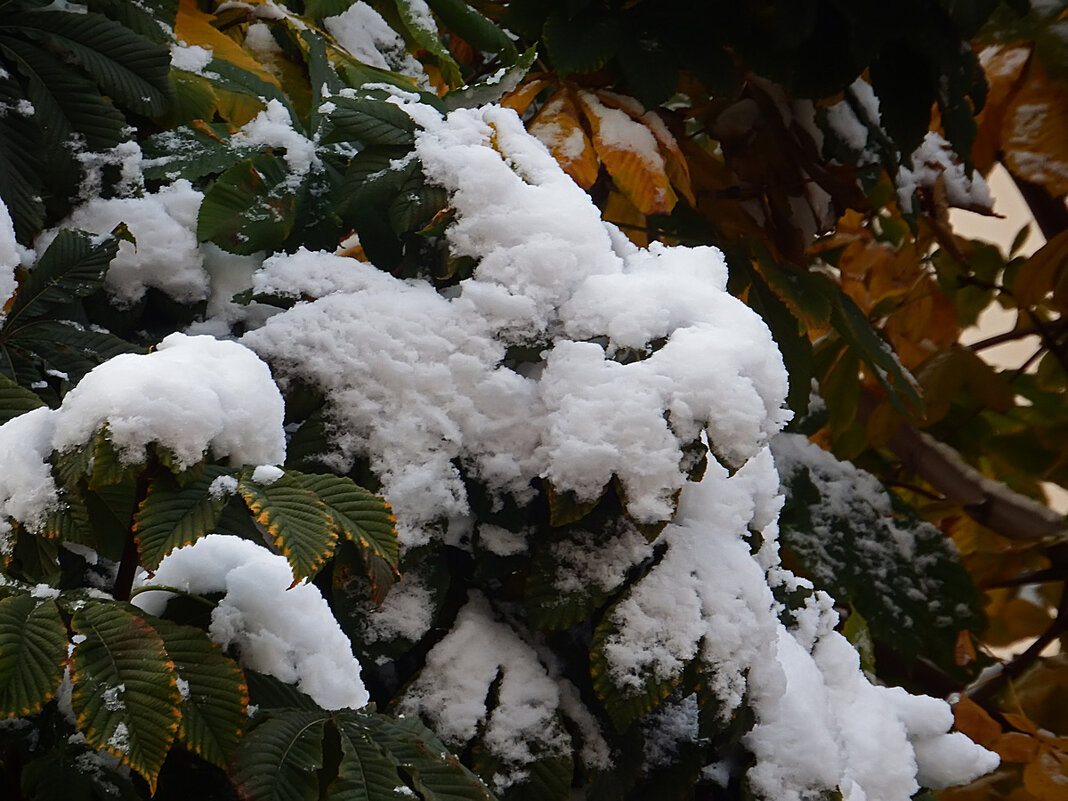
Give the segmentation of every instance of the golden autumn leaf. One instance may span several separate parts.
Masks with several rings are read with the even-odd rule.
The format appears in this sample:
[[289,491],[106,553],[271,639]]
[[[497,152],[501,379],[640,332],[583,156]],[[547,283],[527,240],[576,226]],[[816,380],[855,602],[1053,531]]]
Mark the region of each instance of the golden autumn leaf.
[[670,131],[662,118],[654,111],[646,111],[635,99],[602,89],[597,94],[598,99],[610,108],[617,108],[628,114],[634,121],[647,127],[657,141],[661,155],[664,160],[666,173],[676,191],[688,200],[691,206],[696,207],[696,198],[693,190],[689,166],[676,138]]
[[588,189],[597,181],[600,165],[593,145],[583,128],[579,117],[580,113],[570,91],[565,88],[556,92],[535,116],[529,127],[529,132],[542,142],[567,174],[583,189]]
[[1001,131],[1001,145],[1005,162],[1012,173],[1028,181],[1043,186],[1053,198],[1068,194],[1068,140],[1063,133],[1068,127],[1068,85],[1050,80],[1036,59],[1032,59],[1025,79],[1006,109]]
[[592,140],[596,152],[617,187],[643,215],[670,213],[678,199],[666,172],[666,166],[655,137],[647,127],[633,120],[626,112],[606,106],[593,93],[582,91],[578,97],[592,133]]
[[200,10],[195,0],[180,0],[174,28],[176,39],[190,45],[195,45],[211,50],[215,57],[229,62],[255,75],[265,81],[280,87],[278,79],[263,67],[259,60],[243,48],[234,40],[210,24],[215,17]]
[[539,94],[551,84],[550,80],[543,77],[527,77],[521,85],[501,99],[500,105],[514,110],[521,116],[526,112],[530,105]]
[[645,215],[641,214],[626,197],[619,192],[613,191],[608,196],[604,204],[602,218],[619,226],[632,242],[640,247],[647,247],[649,243],[649,238],[645,230],[646,220]]

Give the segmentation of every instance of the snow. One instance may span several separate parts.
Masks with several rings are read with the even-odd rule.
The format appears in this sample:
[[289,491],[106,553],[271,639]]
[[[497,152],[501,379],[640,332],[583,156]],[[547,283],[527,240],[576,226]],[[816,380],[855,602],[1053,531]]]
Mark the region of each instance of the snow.
[[229,459],[232,464],[276,464],[284,462],[283,401],[266,365],[241,344],[204,337],[191,337],[176,333],[167,337],[148,355],[122,354],[93,369],[65,398],[56,415],[52,447],[61,452],[84,443],[106,423],[110,440],[126,463],[143,461],[143,448],[152,441],[169,449],[183,469],[201,460],[209,451],[217,459]]
[[[560,690],[527,644],[520,640],[512,628],[496,621],[488,601],[473,590],[448,634],[430,650],[424,670],[407,689],[397,708],[403,714],[422,715],[448,745],[463,746],[481,730],[486,749],[505,764],[504,772],[492,777],[493,788],[499,793],[523,777],[523,767],[538,758],[561,756],[570,753],[570,740],[559,718]],[[493,682],[497,682],[498,705],[489,713],[486,707],[486,697]]]
[[391,28],[380,15],[363,0],[359,0],[341,14],[324,19],[324,25],[332,37],[353,56],[369,66],[396,71],[409,76],[419,76],[423,74],[422,67],[416,59],[407,53],[403,39]]
[[213,50],[197,45],[188,45],[183,42],[178,42],[171,45],[171,64],[172,68],[188,71],[202,76],[204,70],[213,58]]
[[[674,495],[683,486],[682,449],[708,429],[718,454],[741,463],[790,416],[782,406],[787,375],[762,321],[725,291],[726,271],[721,254],[711,247],[635,249],[601,220],[595,207],[511,112],[498,108],[455,111],[445,120],[423,106],[403,105],[423,127],[415,146],[429,179],[448,188],[458,221],[447,232],[452,253],[480,259],[474,275],[448,298],[421,280],[400,281],[368,265],[332,255],[304,251],[269,258],[254,279],[254,291],[308,298],[245,335],[242,341],[270,361],[283,381],[301,380],[323,390],[333,431],[333,466],[346,471],[356,457],[368,458],[396,512],[405,545],[426,541],[430,522],[469,514],[458,462],[495,492],[528,500],[531,480],[541,477],[585,500],[594,500],[614,475],[623,482],[629,511],[642,522],[669,519]],[[509,365],[506,348],[515,345],[544,349],[541,361]],[[645,358],[625,364],[612,359],[621,348],[640,350]],[[680,280],[685,288],[674,293],[663,291],[664,275]],[[590,340],[607,335],[606,346]]]
[[261,486],[269,486],[284,476],[284,471],[280,468],[274,465],[258,465],[254,470],[251,477],[252,482]]
[[239,484],[237,478],[227,475],[222,475],[213,480],[209,486],[209,493],[213,499],[220,500],[229,496],[237,492]]
[[[12,221],[6,205],[0,199],[0,308],[12,296],[17,288],[14,271],[21,261]],[[0,324],[4,320],[5,312],[0,309]]]
[[434,607],[431,593],[417,574],[410,572],[404,574],[401,580],[391,588],[381,605],[371,607],[364,620],[363,639],[369,643],[394,641],[400,639],[415,643],[429,630],[432,623]]
[[234,134],[234,146],[240,148],[245,147],[252,148],[263,147],[280,148],[285,150],[283,157],[289,170],[285,180],[285,185],[292,189],[298,188],[310,170],[322,166],[315,152],[315,143],[296,131],[293,127],[289,112],[279,100],[272,99],[267,102],[266,108]]
[[[285,557],[274,554],[261,545],[235,536],[211,534],[188,546],[177,549],[164,558],[150,583],[168,586],[199,594],[221,592],[225,593],[212,612],[208,635],[223,648],[236,647],[242,667],[263,672],[289,683],[293,683],[325,709],[358,708],[367,705],[369,697],[360,677],[360,665],[352,654],[348,639],[342,632],[317,587],[303,580],[295,585],[293,573]],[[161,615],[173,593],[157,591],[139,593],[133,602],[149,614]]]
[[932,189],[938,181],[944,186],[947,199],[952,206],[966,209],[992,211],[993,201],[985,180],[977,171],[967,175],[964,165],[953,151],[951,145],[938,133],[932,131],[927,133],[922,143],[913,153],[911,157],[913,168],[901,167],[896,178],[899,205],[906,213],[911,212],[913,195],[919,189]]
[[127,307],[139,301],[150,286],[183,303],[191,303],[208,297],[209,277],[203,268],[203,257],[197,245],[196,220],[203,194],[181,179],[153,194],[130,198],[95,198],[77,207],[61,225],[40,235],[34,245],[39,256],[54,239],[60,228],[75,228],[98,234],[108,234],[120,223],[126,223],[136,242],[120,241],[118,254],[107,271],[106,285],[117,306]]
[[13,544],[10,539],[11,526],[7,519],[13,518],[34,532],[44,524],[47,514],[58,506],[57,490],[47,461],[52,451],[52,440],[57,413],[47,408],[42,407],[13,418],[0,427],[0,463],[5,467],[0,472],[0,555],[6,558],[12,554]]

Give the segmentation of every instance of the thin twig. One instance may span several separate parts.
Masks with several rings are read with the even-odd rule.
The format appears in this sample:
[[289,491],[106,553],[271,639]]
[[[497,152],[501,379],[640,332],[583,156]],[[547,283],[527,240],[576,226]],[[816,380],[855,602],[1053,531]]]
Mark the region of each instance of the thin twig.
[[1043,650],[1063,633],[1068,630],[1068,584],[1062,592],[1056,617],[1047,629],[1022,653],[1003,665],[1000,672],[966,691],[967,697],[979,704],[996,694],[1007,681],[1014,679],[1023,674],[1040,656]]

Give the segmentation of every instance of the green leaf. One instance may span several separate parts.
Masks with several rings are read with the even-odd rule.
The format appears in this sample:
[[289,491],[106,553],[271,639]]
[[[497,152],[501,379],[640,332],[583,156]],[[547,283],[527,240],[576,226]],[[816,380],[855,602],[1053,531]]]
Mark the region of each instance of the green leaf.
[[89,489],[96,491],[106,488],[132,482],[136,468],[144,464],[144,456],[138,463],[126,463],[111,441],[107,425],[104,425],[94,436],[92,442],[93,446],[92,471],[89,480]]
[[[104,150],[115,146],[121,141],[125,121],[121,113],[99,93],[97,86],[54,56],[38,42],[3,35],[0,39],[0,51],[12,61],[26,81],[26,97],[33,105],[35,123],[48,150],[55,158],[70,159],[63,148],[72,131],[84,134],[86,146],[93,150]],[[26,15],[16,18],[16,27],[34,27],[22,24]]]
[[623,27],[621,19],[617,16],[606,13],[597,6],[571,17],[564,9],[559,9],[550,14],[545,23],[542,34],[549,56],[557,72],[562,75],[593,72],[605,66],[622,43]]
[[39,318],[0,333],[0,372],[14,376],[21,384],[43,382],[50,386],[58,382],[66,388],[77,383],[92,369],[116,355],[144,350],[106,332],[89,330],[71,321]]
[[594,690],[612,721],[617,731],[622,732],[641,717],[657,709],[680,684],[682,676],[666,679],[659,679],[650,673],[641,678],[641,686],[637,691],[628,687],[622,687],[613,681],[610,667],[605,654],[605,647],[609,639],[619,633],[612,616],[617,606],[612,606],[595,629],[590,656],[590,670]]
[[515,63],[491,78],[476,84],[462,87],[447,93],[443,99],[446,107],[450,110],[463,107],[474,107],[495,103],[519,85],[532,66],[537,56],[536,48],[532,46],[525,51]]
[[268,485],[257,484],[252,479],[253,471],[248,470],[240,478],[238,492],[257,520],[292,566],[296,580],[313,577],[333,553],[338,536],[334,521],[326,507],[316,494],[303,486],[298,475],[287,474]]
[[799,435],[781,435],[772,445],[787,500],[780,518],[780,538],[784,550],[816,587],[828,591],[838,602],[851,604],[867,622],[872,637],[911,660],[921,655],[952,675],[959,675],[953,652],[960,630],[980,631],[983,620],[974,583],[940,530],[924,522],[869,474],[837,459]]
[[366,727],[360,724],[357,716],[340,714],[335,720],[340,739],[341,755],[337,778],[325,789],[324,801],[374,801],[392,799],[411,799],[410,793],[401,792],[399,788],[406,787],[397,772],[395,765],[369,737]]
[[464,0],[428,0],[428,5],[450,31],[456,34],[474,48],[482,52],[498,54],[505,65],[513,64],[518,56],[515,46],[506,32]]
[[76,492],[65,492],[60,495],[61,506],[47,516],[41,536],[60,541],[79,544],[99,549],[99,544],[91,525],[88,510],[81,496]]
[[167,107],[171,93],[169,84],[170,54],[168,48],[143,37],[124,26],[101,15],[93,13],[80,14],[56,11],[28,15],[23,19],[30,20],[35,28],[49,34],[61,50],[90,74],[105,93],[118,103],[146,116],[160,115]]
[[151,137],[142,145],[145,161],[144,175],[146,179],[172,182],[180,178],[195,181],[206,176],[218,174],[234,166],[236,162],[248,155],[247,151],[237,151],[230,139],[233,128],[225,123],[208,123],[198,121],[190,125],[162,132]]
[[134,517],[134,526],[142,565],[151,570],[157,569],[162,559],[174,549],[190,544],[214,530],[228,501],[226,493],[212,494],[212,486],[216,479],[233,473],[226,468],[209,464],[195,481],[183,487],[172,476],[165,474],[152,482]]
[[407,773],[414,788],[428,801],[496,801],[487,787],[455,758],[433,733],[414,718],[392,718],[381,715],[368,715],[358,712],[343,712],[338,715],[360,716],[371,733],[373,741],[388,754],[392,761]]
[[178,0],[150,0],[146,2],[131,3],[127,0],[89,0],[87,4],[90,11],[101,13],[138,34],[158,43],[169,44],[170,40],[168,33],[174,26],[179,5]]
[[394,0],[397,10],[407,32],[414,43],[429,52],[434,58],[446,82],[451,86],[459,85],[462,81],[460,68],[449,52],[441,37],[434,19],[426,14],[427,4],[409,0]]
[[25,717],[39,711],[53,696],[62,681],[67,653],[67,633],[56,606],[52,601],[39,599],[29,595],[16,595],[0,600],[0,717]]
[[296,215],[296,198],[293,189],[287,182],[289,176],[281,158],[269,153],[260,153],[240,162],[223,173],[205,195],[199,210],[197,232],[198,238],[213,242],[230,253],[247,255],[263,250],[277,250],[292,232]]
[[305,0],[305,14],[316,19],[339,15],[348,9],[352,4],[351,0]]
[[36,394],[29,390],[23,388],[6,376],[0,373],[0,425],[24,413],[45,405]]
[[75,614],[71,626],[86,638],[76,645],[72,657],[73,706],[79,727],[90,745],[113,754],[146,778],[153,793],[160,769],[174,739],[179,724],[181,696],[177,687],[174,666],[167,655],[163,640],[145,620],[116,603],[91,603]]
[[[0,116],[0,196],[10,212],[17,240],[24,245],[30,245],[44,223],[44,205],[41,195],[41,186],[44,168],[41,158],[40,133],[32,118],[15,112]],[[0,102],[7,108],[17,108],[24,94],[15,81],[0,79]]]
[[174,664],[179,680],[184,683],[181,705],[181,722],[177,737],[185,747],[207,761],[225,770],[230,765],[247,721],[248,690],[243,673],[234,661],[226,657],[201,629],[156,619],[151,624],[162,637],[168,655]]
[[135,790],[128,769],[120,764],[110,764],[78,737],[58,737],[54,746],[46,750],[37,750],[39,756],[26,763],[22,769],[20,790],[25,799],[61,799],[69,801],[142,801],[143,796]]
[[39,260],[18,293],[5,321],[4,330],[12,329],[21,321],[39,317],[102,288],[108,266],[118,251],[118,240],[111,236],[95,238],[84,232],[63,229],[58,235]]
[[907,414],[906,404],[916,410],[922,411],[923,403],[917,389],[915,380],[895,356],[891,348],[879,335],[854,301],[830,282],[826,281],[822,286],[832,305],[832,323],[835,329],[850,346],[871,368],[876,378],[886,391],[891,404],[900,412]]
[[344,141],[361,143],[365,147],[374,145],[410,147],[414,144],[415,124],[409,116],[395,104],[371,98],[348,98],[338,96],[329,100],[335,107],[329,114],[331,130],[323,141],[330,142]]
[[329,713],[317,710],[282,709],[266,713],[266,719],[257,725],[243,737],[237,749],[231,774],[243,797],[251,801],[317,801],[319,794],[317,771],[323,767],[322,745],[325,725],[329,718]]
[[[304,487],[314,493],[324,505],[333,522],[336,533],[363,548],[368,575],[372,582],[373,597],[380,603],[391,586],[399,579],[396,519],[389,504],[382,498],[355,484],[351,479],[328,474],[316,475],[291,473]],[[383,576],[389,576],[389,583],[382,583]]]

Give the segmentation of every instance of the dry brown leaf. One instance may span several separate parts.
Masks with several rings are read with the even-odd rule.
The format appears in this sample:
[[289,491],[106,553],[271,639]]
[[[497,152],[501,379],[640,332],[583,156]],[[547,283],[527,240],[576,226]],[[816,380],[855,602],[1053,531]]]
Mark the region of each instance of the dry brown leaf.
[[988,748],[1002,736],[1002,728],[984,709],[965,695],[964,694],[953,708],[955,727],[977,743]]
[[1005,762],[1028,763],[1034,759],[1040,746],[1039,741],[1033,737],[1019,732],[1009,732],[1002,735],[991,746]]

